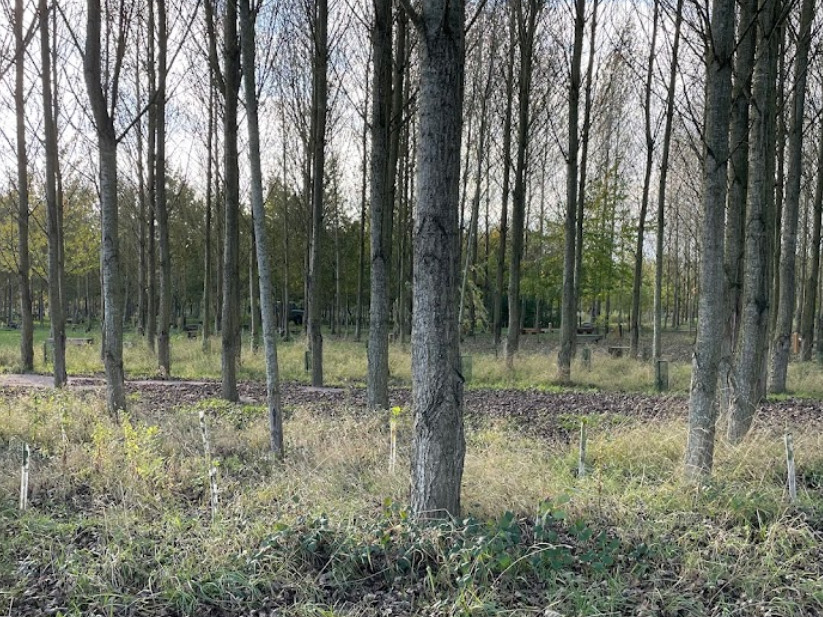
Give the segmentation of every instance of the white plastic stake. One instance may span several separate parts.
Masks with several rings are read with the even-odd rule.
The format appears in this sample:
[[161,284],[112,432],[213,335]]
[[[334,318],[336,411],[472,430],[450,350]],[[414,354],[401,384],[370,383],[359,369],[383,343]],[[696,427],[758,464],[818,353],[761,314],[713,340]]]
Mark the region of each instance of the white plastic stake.
[[785,442],[787,466],[787,470],[789,493],[790,500],[792,503],[796,502],[797,498],[796,476],[793,443],[793,439],[791,433],[785,432]]
[[27,510],[28,498],[29,470],[30,450],[28,444],[24,443],[22,447],[21,483],[20,492],[19,507],[21,511]]
[[212,519],[216,519],[218,513],[219,497],[219,493],[217,483],[217,470],[212,461],[209,435],[205,415],[205,411],[201,410],[199,414],[200,425],[204,446],[205,457],[208,471],[210,487],[210,500]]

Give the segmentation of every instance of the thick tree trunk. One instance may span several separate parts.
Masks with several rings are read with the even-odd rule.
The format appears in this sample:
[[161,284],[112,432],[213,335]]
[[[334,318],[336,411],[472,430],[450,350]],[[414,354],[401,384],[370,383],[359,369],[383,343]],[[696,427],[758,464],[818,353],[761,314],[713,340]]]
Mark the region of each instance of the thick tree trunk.
[[[103,356],[105,368],[107,389],[106,395],[108,411],[113,417],[126,408],[123,361],[122,318],[122,280],[119,261],[118,214],[117,142],[113,119],[109,113],[101,79],[101,9],[99,0],[88,0],[87,33],[84,63],[84,74],[96,129],[99,152],[99,174],[102,227],[103,302],[105,311]],[[118,35],[124,38],[125,32]]]
[[730,128],[730,148],[729,183],[726,222],[725,251],[724,265],[727,291],[720,365],[722,395],[721,408],[725,411],[729,406],[734,380],[734,357],[737,347],[742,308],[743,267],[745,255],[744,228],[748,187],[749,113],[757,29],[756,21],[758,0],[745,0],[741,3],[737,50],[735,61]]
[[221,394],[224,399],[238,402],[236,367],[240,344],[239,301],[240,292],[239,279],[239,197],[238,136],[238,94],[240,82],[240,53],[237,34],[237,0],[229,0],[226,5],[226,12],[224,25],[224,228],[222,321],[222,353],[221,357],[222,375]]
[[665,211],[666,193],[672,130],[674,114],[674,102],[678,65],[678,61],[682,19],[683,0],[678,0],[675,12],[675,28],[671,59],[671,65],[667,90],[663,149],[661,155],[660,173],[658,186],[655,275],[654,304],[653,347],[652,355],[655,360],[659,360],[662,352],[663,304],[662,290],[663,286]]
[[563,292],[561,308],[560,348],[557,363],[557,377],[559,382],[568,383],[571,379],[571,361],[575,352],[577,319],[576,315],[575,280],[576,230],[578,175],[578,155],[579,137],[578,133],[582,51],[585,13],[585,0],[576,0],[574,38],[569,95],[568,147],[566,165],[567,170],[566,187],[566,208],[564,230]]
[[460,494],[465,452],[463,417],[463,378],[460,365],[459,332],[456,309],[459,253],[458,202],[464,62],[465,52],[463,0],[424,0],[421,13],[414,18],[420,39],[420,70],[417,202],[414,224],[414,303],[412,334],[412,393],[414,420],[412,455],[411,508],[417,518],[437,518],[460,515]]
[[[53,374],[55,387],[63,387],[67,381],[65,357],[65,330],[64,299],[61,292],[62,286],[62,273],[60,256],[61,228],[60,223],[61,219],[57,193],[56,179],[58,164],[58,154],[57,133],[52,94],[52,79],[50,40],[48,28],[48,11],[47,0],[40,0],[40,14],[45,17],[40,19],[41,53],[44,117],[44,127],[46,151],[45,192],[47,211],[48,258],[49,268],[49,282],[48,286],[51,327],[51,336],[53,340]],[[99,40],[97,44],[99,68]]]
[[[33,328],[32,301],[30,277],[28,162],[25,128],[24,73],[25,54],[23,28],[23,0],[15,0],[14,17],[15,59],[16,68],[14,97],[17,120],[16,127],[18,203],[18,247],[17,262],[20,291],[21,333],[20,349],[22,370],[28,372],[33,370],[34,357],[33,348]],[[42,19],[48,20],[45,14]]]
[[752,126],[750,135],[748,197],[745,230],[745,256],[741,327],[735,366],[735,379],[731,394],[729,420],[727,436],[732,443],[739,443],[749,430],[756,408],[765,392],[763,384],[763,365],[767,343],[770,306],[772,226],[774,195],[774,133],[776,58],[776,43],[778,32],[775,28],[776,0],[761,0],[758,21],[758,56],[755,67],[751,110]]
[[308,327],[308,335],[311,354],[311,379],[313,387],[323,386],[323,346],[321,308],[320,304],[321,290],[319,278],[321,269],[320,258],[320,249],[323,231],[323,220],[326,122],[328,98],[327,90],[328,38],[328,0],[317,0],[314,33],[315,45],[314,54],[313,127],[314,145],[313,154],[312,227],[307,285],[307,295],[309,304]]
[[814,0],[803,0],[801,12],[794,72],[794,90],[789,139],[789,154],[786,198],[783,213],[777,322],[772,342],[771,370],[769,380],[769,390],[773,393],[785,392],[795,304],[796,279],[795,275],[798,219],[800,204],[800,188],[801,180],[804,118],[809,51],[811,42],[811,26],[814,14]]
[[717,412],[716,397],[724,301],[724,215],[727,192],[727,165],[729,149],[729,128],[732,82],[732,63],[734,47],[735,0],[714,0],[711,14],[710,31],[707,35],[707,74],[704,140],[702,225],[702,243],[703,249],[700,274],[699,318],[692,367],[689,407],[689,428],[685,459],[685,474],[687,479],[697,482],[712,473]]
[[385,225],[392,212],[391,191],[391,179],[389,175],[389,154],[391,117],[392,59],[392,21],[390,0],[375,0],[375,23],[372,35],[373,61],[373,101],[371,115],[371,142],[372,146],[370,192],[371,239],[370,248],[371,281],[368,344],[368,377],[367,396],[369,409],[388,409],[388,339],[390,314],[389,297],[390,239]]
[[259,281],[260,305],[262,314],[264,347],[266,360],[267,401],[271,450],[278,459],[284,456],[283,443],[282,410],[279,385],[279,374],[276,341],[277,325],[268,237],[265,221],[260,150],[257,92],[255,83],[255,40],[254,21],[250,11],[249,0],[240,0],[241,36],[246,108],[249,139],[249,159],[251,171],[251,197]]

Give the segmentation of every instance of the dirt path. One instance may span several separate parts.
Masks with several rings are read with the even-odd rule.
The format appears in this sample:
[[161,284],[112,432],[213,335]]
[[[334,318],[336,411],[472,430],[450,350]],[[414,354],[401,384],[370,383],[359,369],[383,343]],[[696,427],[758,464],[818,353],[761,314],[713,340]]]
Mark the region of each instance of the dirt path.
[[[682,395],[660,395],[612,392],[550,392],[530,390],[467,390],[465,396],[467,420],[498,419],[510,422],[520,430],[536,436],[565,440],[573,439],[582,415],[590,417],[594,425],[667,419],[681,419],[685,424],[688,413],[688,399]],[[220,382],[207,380],[149,380],[127,380],[127,392],[138,395],[138,410],[168,411],[206,399],[220,397]],[[281,389],[284,406],[311,405],[319,411],[333,416],[339,413],[366,410],[366,395],[363,387],[329,388],[316,388],[294,383],[283,383]],[[760,427],[780,432],[789,427],[795,430],[823,430],[823,401],[808,399],[789,399],[762,405],[756,422]],[[51,375],[17,375],[0,375],[0,396],[23,389],[52,387]],[[257,404],[265,403],[265,384],[253,382],[242,382],[239,386],[242,403]],[[105,383],[101,377],[71,377],[68,387],[87,390],[103,389]],[[391,393],[391,405],[408,406],[412,400],[409,389],[394,389]]]

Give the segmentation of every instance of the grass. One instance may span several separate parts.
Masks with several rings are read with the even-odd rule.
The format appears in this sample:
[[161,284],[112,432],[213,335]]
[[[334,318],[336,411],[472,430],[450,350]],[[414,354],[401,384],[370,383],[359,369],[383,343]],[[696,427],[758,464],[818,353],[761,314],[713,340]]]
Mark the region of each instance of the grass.
[[[513,370],[507,370],[501,353],[497,358],[490,340],[485,335],[465,341],[463,353],[471,356],[472,371],[466,387],[480,389],[559,389],[555,382],[557,338],[555,334],[542,336],[540,342],[524,337],[522,350],[516,356]],[[603,344],[593,349],[592,371],[586,370],[578,358],[573,365],[574,388],[634,392],[654,392],[654,372],[651,363],[609,356]],[[365,385],[367,370],[367,349],[366,344],[326,333],[324,348],[324,366],[326,382],[331,385]],[[220,379],[220,337],[213,338],[211,351],[203,352],[201,340],[172,335],[172,376],[181,379]],[[787,396],[823,398],[823,366],[815,362],[804,363],[792,362],[789,367]],[[124,347],[124,364],[129,378],[149,378],[159,376],[155,358],[143,339],[132,332],[126,332]],[[669,391],[685,395],[688,391],[692,366],[686,358],[692,336],[684,332],[667,333],[668,348],[680,350],[669,364]],[[299,336],[289,342],[277,342],[281,378],[286,381],[308,383],[309,376],[304,367],[306,346],[305,339]],[[99,352],[100,332],[88,333],[96,340],[92,346],[67,346],[67,362],[69,375],[99,375],[104,371]],[[392,386],[411,387],[410,347],[392,342],[389,361]],[[19,331],[0,331],[0,371],[14,372],[19,370]],[[245,341],[238,375],[240,379],[265,380],[263,351],[252,352]],[[48,335],[48,329],[42,326],[35,329],[35,372],[48,373],[52,367],[43,360],[42,343]]]
[[[91,392],[41,392],[0,399],[0,604],[13,614],[112,615],[247,615],[275,608],[290,616],[339,616],[406,615],[540,616],[547,607],[563,615],[816,615],[823,612],[823,434],[795,429],[799,484],[799,503],[787,503],[781,435],[761,428],[742,449],[718,444],[715,481],[697,489],[686,488],[679,480],[686,432],[680,420],[605,422],[589,434],[589,475],[577,479],[575,447],[526,436],[505,420],[474,419],[469,424],[463,495],[465,518],[440,526],[419,526],[406,517],[411,421],[405,413],[399,420],[399,459],[396,473],[388,473],[388,418],[357,408],[326,409],[307,405],[288,409],[285,425],[287,460],[277,464],[268,459],[265,413],[261,407],[209,400],[169,410],[133,402],[131,415],[115,424],[104,412],[103,403]],[[206,412],[219,474],[220,514],[211,521],[206,470],[198,419],[200,409]],[[32,446],[30,510],[18,513],[19,451],[24,441]]]

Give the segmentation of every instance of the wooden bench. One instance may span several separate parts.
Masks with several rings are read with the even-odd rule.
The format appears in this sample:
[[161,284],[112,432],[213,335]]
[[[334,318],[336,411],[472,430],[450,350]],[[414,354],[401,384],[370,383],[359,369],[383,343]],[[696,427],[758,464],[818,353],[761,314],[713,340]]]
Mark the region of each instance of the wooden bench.
[[599,341],[603,338],[603,335],[596,333],[590,334],[577,334],[577,341],[580,343],[595,343]]
[[189,339],[193,339],[198,337],[201,328],[200,324],[194,323],[196,324],[188,324],[183,327],[183,331]]
[[617,358],[622,357],[630,351],[630,347],[626,346],[610,346],[608,349],[608,353],[612,356]]
[[551,331],[550,329],[540,328],[521,328],[521,335],[537,335],[546,333]]

